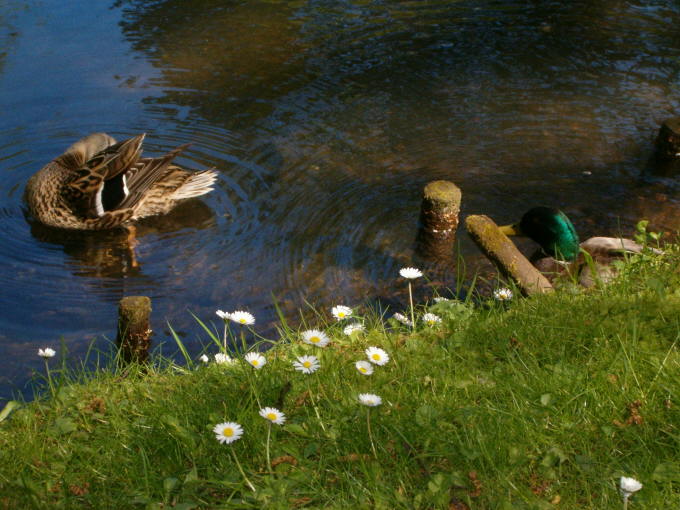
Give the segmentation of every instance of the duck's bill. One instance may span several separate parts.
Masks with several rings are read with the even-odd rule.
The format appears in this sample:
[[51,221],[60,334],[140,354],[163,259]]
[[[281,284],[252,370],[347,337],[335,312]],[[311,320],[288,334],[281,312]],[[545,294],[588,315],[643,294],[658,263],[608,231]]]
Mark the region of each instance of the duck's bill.
[[509,225],[499,226],[500,231],[506,235],[509,236],[519,236],[523,235],[517,224],[511,224]]

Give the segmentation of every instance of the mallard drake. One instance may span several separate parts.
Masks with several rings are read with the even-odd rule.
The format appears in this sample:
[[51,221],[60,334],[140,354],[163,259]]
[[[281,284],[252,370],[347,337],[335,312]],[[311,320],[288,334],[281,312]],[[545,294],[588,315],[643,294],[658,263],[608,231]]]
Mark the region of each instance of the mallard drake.
[[172,160],[188,146],[181,146],[163,156],[155,158],[141,158],[144,134],[119,142],[105,133],[94,133],[76,142],[61,155],[49,163],[29,179],[26,187],[25,196],[29,211],[38,221],[49,226],[81,230],[101,230],[122,226],[144,217],[167,213],[181,200],[206,194],[212,190],[217,174],[211,170],[195,172],[185,170],[172,164]]
[[[592,237],[579,244],[579,237],[573,224],[562,211],[547,207],[535,207],[526,212],[518,223],[500,227],[501,231],[507,235],[523,236],[528,237],[540,245],[541,250],[530,258],[531,262],[551,280],[561,274],[567,273],[586,287],[594,285],[596,279],[607,283],[616,273],[616,269],[611,265],[612,261],[622,258],[625,253],[641,253],[643,246],[629,239],[608,237]],[[592,264],[587,259],[586,254],[592,259]],[[661,253],[658,249],[653,252]]]

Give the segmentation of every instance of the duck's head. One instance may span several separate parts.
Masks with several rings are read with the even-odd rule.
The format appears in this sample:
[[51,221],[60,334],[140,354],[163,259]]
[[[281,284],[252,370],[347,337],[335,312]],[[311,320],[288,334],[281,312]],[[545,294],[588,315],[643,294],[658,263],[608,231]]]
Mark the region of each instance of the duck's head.
[[556,259],[570,261],[574,260],[579,252],[579,238],[573,225],[564,213],[556,209],[545,207],[534,207],[524,214],[519,223],[504,226],[500,229],[507,235],[518,235],[528,237],[537,242],[546,253]]

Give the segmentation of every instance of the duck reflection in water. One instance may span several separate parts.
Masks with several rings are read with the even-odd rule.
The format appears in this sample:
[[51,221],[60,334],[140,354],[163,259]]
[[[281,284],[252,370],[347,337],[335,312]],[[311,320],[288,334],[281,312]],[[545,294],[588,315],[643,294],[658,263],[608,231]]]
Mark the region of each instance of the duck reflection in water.
[[26,215],[32,236],[39,241],[61,247],[67,256],[74,275],[86,277],[110,277],[115,278],[123,276],[144,277],[141,265],[135,251],[135,246],[143,241],[145,237],[161,236],[167,238],[176,236],[187,230],[202,230],[214,227],[217,223],[213,210],[200,200],[191,200],[179,205],[167,214],[141,220],[133,226],[93,232],[62,229],[46,226]]

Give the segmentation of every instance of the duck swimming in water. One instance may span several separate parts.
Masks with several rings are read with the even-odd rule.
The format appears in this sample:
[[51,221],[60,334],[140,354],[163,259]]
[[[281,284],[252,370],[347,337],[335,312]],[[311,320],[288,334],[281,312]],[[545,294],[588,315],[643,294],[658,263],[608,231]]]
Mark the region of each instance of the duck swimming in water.
[[[614,260],[623,258],[625,254],[639,253],[643,250],[643,246],[629,239],[608,237],[592,237],[580,244],[578,235],[571,221],[562,211],[547,207],[535,207],[526,212],[518,223],[500,227],[501,231],[507,235],[525,236],[530,238],[541,246],[541,252],[531,257],[531,262],[550,279],[566,272],[586,287],[593,286],[598,278],[602,282],[610,281],[617,272],[611,264]],[[651,249],[656,253],[663,253],[659,250]],[[592,264],[587,260],[588,256],[592,260]]]
[[141,158],[144,134],[119,142],[104,133],[94,133],[76,142],[61,155],[49,163],[29,179],[26,187],[25,196],[30,213],[43,224],[61,228],[83,230],[102,230],[123,226],[144,217],[167,213],[181,200],[203,195],[211,191],[217,176],[216,172],[209,170],[195,172],[185,170],[171,163],[187,146],[182,146],[161,157],[153,158]]

